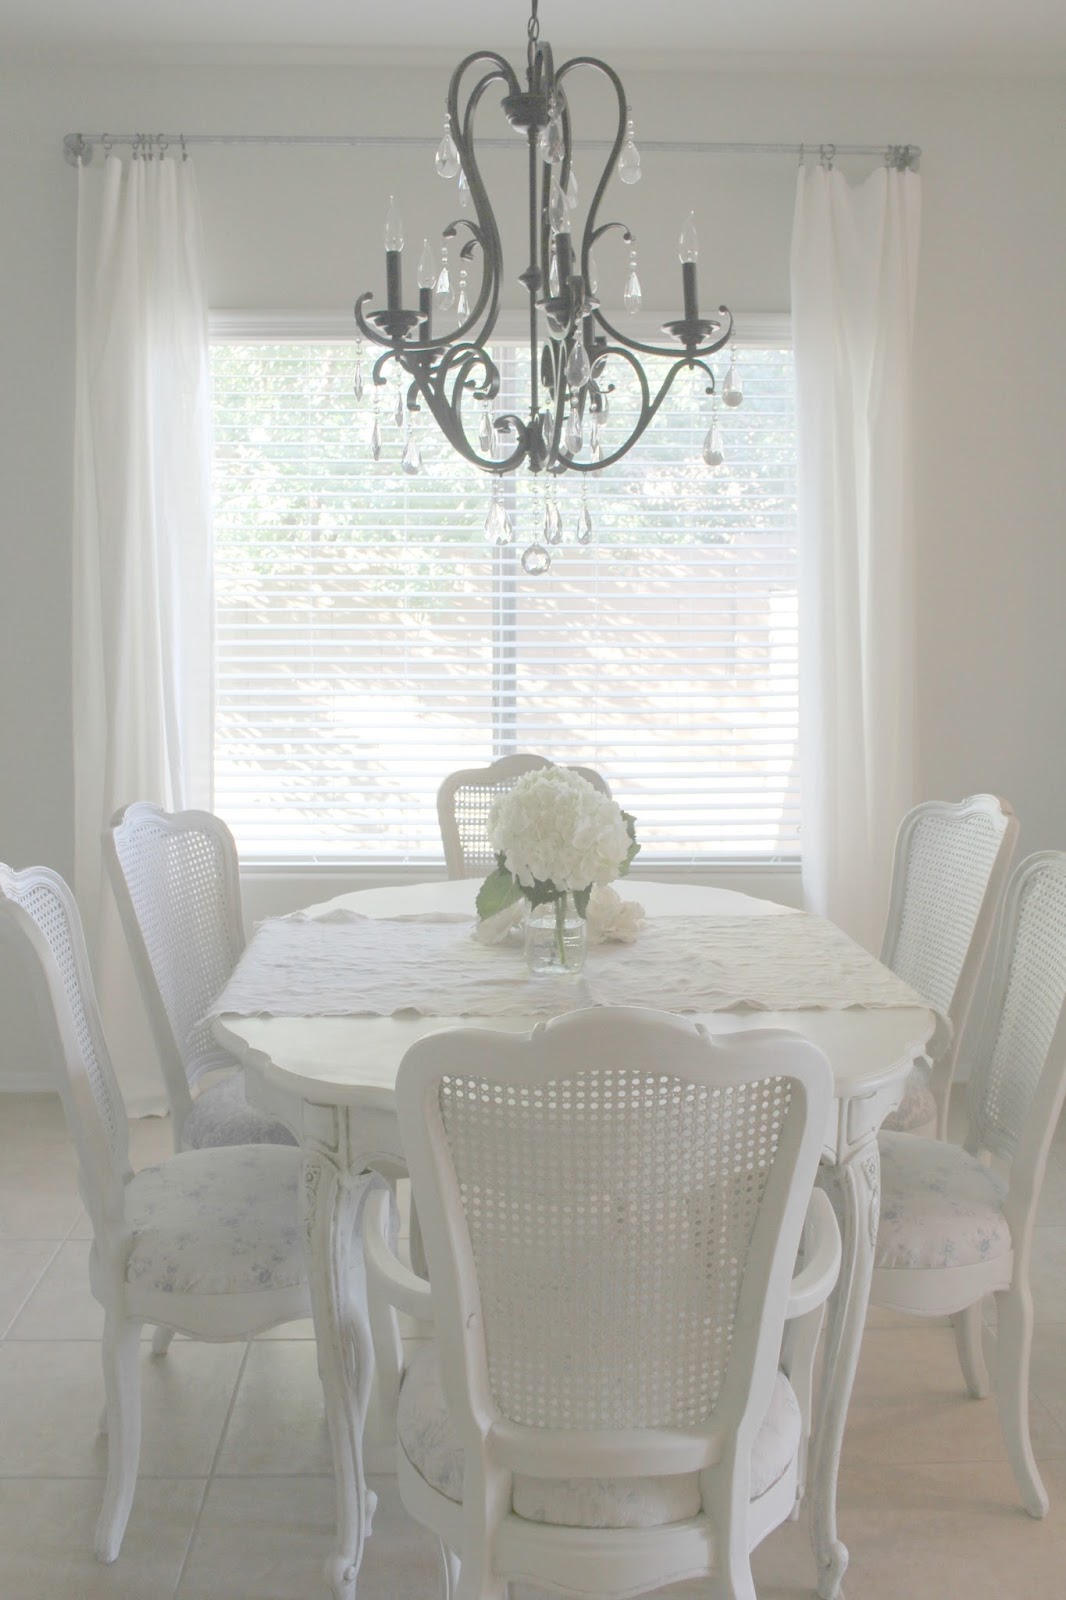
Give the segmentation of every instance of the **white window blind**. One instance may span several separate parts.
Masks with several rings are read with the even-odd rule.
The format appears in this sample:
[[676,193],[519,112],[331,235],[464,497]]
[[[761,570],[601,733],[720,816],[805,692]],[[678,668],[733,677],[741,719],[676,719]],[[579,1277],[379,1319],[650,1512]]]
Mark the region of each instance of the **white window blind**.
[[[215,804],[250,859],[430,862],[441,855],[434,796],[445,773],[520,749],[598,768],[637,821],[643,862],[783,859],[799,855],[794,405],[791,352],[782,348],[740,348],[744,406],[719,412],[725,464],[712,473],[699,457],[711,407],[699,384],[684,374],[642,441],[614,468],[584,480],[594,533],[587,548],[574,543],[582,491],[569,474],[558,490],[566,537],[547,576],[527,577],[519,564],[539,514],[529,473],[504,481],[517,543],[498,550],[484,536],[490,481],[446,447],[428,418],[418,426],[425,471],[411,478],[398,470],[404,433],[395,423],[396,388],[377,391],[384,451],[376,463],[369,448],[373,385],[358,403],[353,392],[354,347],[349,340],[218,340],[213,345],[216,457],[216,687]],[[497,408],[523,410],[529,360],[517,344],[496,347],[506,388]],[[617,361],[604,448],[621,435],[632,392]]]

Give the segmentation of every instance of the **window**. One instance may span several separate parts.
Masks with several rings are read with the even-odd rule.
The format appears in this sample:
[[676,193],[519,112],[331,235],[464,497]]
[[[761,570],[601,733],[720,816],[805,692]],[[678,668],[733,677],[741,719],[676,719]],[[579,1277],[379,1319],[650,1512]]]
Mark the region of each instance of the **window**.
[[[395,386],[378,391],[383,455],[371,457],[372,384],[359,402],[353,392],[354,346],[339,338],[234,338],[214,341],[216,469],[216,666],[215,803],[249,859],[428,863],[441,857],[434,794],[445,773],[520,749],[603,770],[619,800],[637,816],[643,863],[776,860],[798,856],[797,655],[794,410],[791,353],[780,344],[740,349],[745,404],[719,414],[726,464],[712,473],[699,457],[711,405],[692,375],[683,375],[640,444],[611,471],[584,480],[594,536],[587,547],[574,543],[582,491],[569,474],[558,490],[565,534],[546,577],[528,577],[519,562],[540,512],[529,473],[504,482],[517,543],[498,549],[485,540],[490,480],[454,455],[427,418],[418,429],[424,468],[418,477],[401,474]],[[504,406],[521,409],[528,355],[503,340],[495,350],[505,379]],[[618,363],[605,444],[620,434],[630,398]]]

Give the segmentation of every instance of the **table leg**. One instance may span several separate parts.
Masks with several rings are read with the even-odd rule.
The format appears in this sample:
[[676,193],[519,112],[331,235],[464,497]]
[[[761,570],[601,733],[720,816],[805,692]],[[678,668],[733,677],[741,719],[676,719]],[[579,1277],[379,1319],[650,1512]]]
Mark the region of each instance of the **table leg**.
[[373,1356],[366,1316],[356,1299],[357,1275],[363,1276],[358,1241],[359,1219],[369,1180],[364,1176],[353,1176],[320,1153],[307,1152],[304,1165],[303,1202],[308,1248],[312,1309],[335,1476],[337,1511],[335,1549],[326,1562],[326,1577],[333,1600],[351,1600],[377,1497],[366,1488],[362,1452],[362,1437],[373,1370]]
[[837,1482],[844,1431],[868,1304],[879,1213],[880,1167],[876,1135],[837,1165],[823,1167],[821,1179],[834,1199],[841,1225],[842,1257],[840,1276],[829,1306],[819,1417],[815,1433],[814,1466],[811,1481],[811,1533],[817,1565],[817,1591],[822,1600],[836,1600],[848,1561],[848,1550],[837,1536],[836,1513]]

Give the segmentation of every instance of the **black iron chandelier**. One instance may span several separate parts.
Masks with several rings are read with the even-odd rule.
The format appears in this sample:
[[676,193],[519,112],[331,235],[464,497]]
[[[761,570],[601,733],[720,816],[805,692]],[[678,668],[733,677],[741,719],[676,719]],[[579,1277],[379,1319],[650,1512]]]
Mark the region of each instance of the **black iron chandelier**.
[[[354,309],[361,337],[384,352],[373,363],[373,384],[383,386],[395,374],[409,425],[402,466],[410,474],[422,469],[413,420],[424,404],[454,451],[495,478],[486,531],[500,545],[514,538],[501,492],[503,478],[525,465],[535,474],[595,473],[618,462],[644,434],[682,370],[698,371],[713,396],[716,380],[707,359],[731,340],[732,316],[724,306],[707,318],[698,311],[696,218],[690,213],[679,234],[683,314],[662,327],[673,343],[665,347],[629,337],[609,321],[599,302],[593,248],[606,233],[618,229],[630,252],[622,308],[638,312],[641,298],[633,233],[621,222],[599,222],[600,206],[613,171],[628,185],[640,180],[641,162],[623,83],[611,67],[593,56],[575,56],[556,69],[550,44],[539,37],[538,0],[532,0],[524,86],[505,57],[479,49],[459,63],[449,85],[444,135],[435,155],[439,176],[458,181],[461,206],[472,203],[474,216],[460,216],[443,230],[444,241],[463,237],[457,295],[451,280],[445,243],[440,264],[427,243],[418,262],[418,309],[404,307],[402,282],[403,224],[391,198],[385,226],[387,305],[370,311],[371,291],[361,294]],[[495,411],[501,373],[488,348],[499,316],[504,260],[500,232],[478,164],[473,122],[481,100],[494,83],[505,89],[502,107],[511,126],[525,135],[528,151],[528,264],[518,276],[528,296],[529,394],[526,413]],[[577,203],[567,82],[582,67],[605,76],[617,98],[617,130],[588,208],[579,244],[572,238],[571,213]],[[633,373],[637,391],[636,415],[627,412],[625,436],[605,442],[611,365],[617,361]],[[527,573],[546,572],[551,559],[547,545],[561,542],[561,518],[552,492],[544,493],[544,534],[522,556]],[[714,417],[701,454],[711,468],[723,461]],[[735,407],[743,398],[734,360],[722,390],[723,403]],[[654,391],[640,357],[664,358],[670,363]],[[588,543],[592,528],[583,488],[577,539]],[[471,298],[466,263],[481,261],[481,285]],[[434,313],[453,312],[456,326],[443,333],[434,325]],[[465,76],[482,68],[459,110]],[[380,428],[375,414],[371,451],[380,456]],[[356,375],[356,394],[362,390],[361,366]]]

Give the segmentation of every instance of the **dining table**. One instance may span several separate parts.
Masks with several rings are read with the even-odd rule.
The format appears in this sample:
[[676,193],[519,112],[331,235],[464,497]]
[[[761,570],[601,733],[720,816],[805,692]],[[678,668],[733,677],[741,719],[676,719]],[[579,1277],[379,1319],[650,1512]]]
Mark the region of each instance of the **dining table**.
[[[415,1040],[442,1028],[479,1026],[526,1032],[545,1014],[522,997],[532,993],[520,946],[498,951],[492,1015],[460,1002],[445,1016],[439,996],[428,1015],[409,1005],[378,1015],[358,1001],[350,1014],[286,1014],[285,995],[299,957],[287,959],[276,1003],[233,1004],[228,997],[240,991],[241,964],[215,1007],[214,1035],[244,1066],[249,1101],[290,1128],[303,1150],[302,1217],[306,1234],[314,1322],[336,1482],[337,1524],[326,1575],[334,1600],[352,1600],[374,1503],[365,1474],[394,1460],[394,1439],[381,1439],[391,1419],[369,1417],[373,1363],[358,1232],[369,1172],[393,1181],[406,1171],[396,1112],[395,1081],[402,1056]],[[767,1009],[729,1000],[708,1005],[701,986],[674,985],[655,1003],[685,1013],[717,1034],[769,1027],[790,1029],[823,1049],[834,1073],[835,1099],[825,1132],[820,1177],[837,1210],[842,1236],[842,1268],[827,1313],[823,1366],[806,1492],[820,1597],[836,1600],[849,1556],[837,1530],[836,1493],[842,1441],[867,1308],[878,1220],[879,1186],[878,1129],[901,1100],[907,1075],[941,1023],[934,1010],[853,945],[855,957],[899,986],[873,1002],[821,1001],[793,985],[787,1009]],[[819,918],[782,930],[771,919],[804,915],[786,907],[723,888],[643,879],[625,882],[623,895],[643,905],[647,925],[741,930],[754,949],[765,942],[770,960],[782,933],[813,940]],[[474,922],[477,880],[461,879],[355,891],[298,914],[303,923],[370,918],[380,939],[396,936],[395,922]],[[591,1001],[556,981],[550,1008],[567,1010]],[[405,993],[417,992],[421,973],[413,955]],[[613,967],[616,980],[626,972],[624,950]],[[254,961],[255,937],[241,961]],[[512,982],[514,1009],[505,1003]]]

